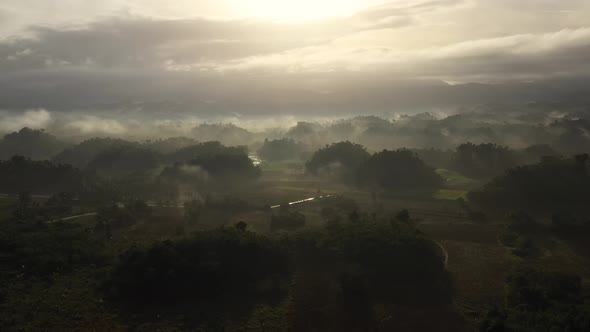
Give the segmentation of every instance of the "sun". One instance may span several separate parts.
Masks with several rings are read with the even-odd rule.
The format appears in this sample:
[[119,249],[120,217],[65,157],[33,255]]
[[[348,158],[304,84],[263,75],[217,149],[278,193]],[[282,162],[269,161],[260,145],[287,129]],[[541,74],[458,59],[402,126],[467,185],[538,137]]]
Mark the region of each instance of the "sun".
[[358,0],[249,0],[251,1],[243,0],[238,2],[242,13],[248,16],[275,20],[276,21],[300,21],[321,20],[336,17],[342,17],[352,15],[366,6],[366,1]]

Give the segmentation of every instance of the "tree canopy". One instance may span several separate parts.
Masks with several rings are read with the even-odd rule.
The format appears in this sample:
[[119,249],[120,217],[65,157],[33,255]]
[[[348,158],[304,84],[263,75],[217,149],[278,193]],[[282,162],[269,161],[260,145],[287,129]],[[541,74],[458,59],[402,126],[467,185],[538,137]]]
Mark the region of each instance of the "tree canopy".
[[25,127],[19,131],[5,135],[3,139],[0,139],[0,159],[8,159],[15,155],[21,155],[36,160],[42,160],[49,159],[64,149],[67,145],[66,143],[59,140],[54,136],[45,132],[44,130],[38,130]]
[[4,193],[18,193],[23,192],[44,193],[75,192],[81,189],[83,177],[80,171],[69,165],[59,164],[55,164],[49,161],[36,161],[20,156],[14,156],[10,160],[4,161],[0,161],[0,187]]
[[523,208],[538,209],[542,211],[551,210],[555,211],[563,209],[582,209],[590,206],[590,177],[587,170],[588,167],[584,158],[565,159],[555,158],[546,158],[539,163],[510,169],[503,175],[497,177],[480,189],[470,192],[468,197],[471,202],[488,208],[515,209]]
[[131,248],[122,255],[119,263],[115,268],[106,287],[113,297],[123,300],[135,302],[166,300],[176,302],[192,298],[201,300],[217,297],[222,293],[232,296],[255,290],[253,286],[271,276],[284,274],[289,271],[289,262],[287,251],[277,242],[265,237],[248,232],[241,232],[235,229],[228,229],[196,233],[193,237],[175,241],[164,241],[145,248]]
[[303,145],[292,139],[287,138],[283,139],[271,140],[265,139],[262,147],[257,151],[258,156],[264,160],[271,161],[279,161],[293,159],[300,157],[300,156],[303,151]]
[[409,150],[402,149],[395,151],[389,151],[385,150],[370,157],[358,170],[357,177],[358,184],[363,187],[380,188],[386,190],[431,189],[437,188],[442,185],[444,180],[435,172],[434,168],[427,165],[414,153]]
[[362,163],[369,159],[370,155],[362,145],[357,144],[346,141],[328,145],[315,152],[311,158],[306,164],[306,170],[313,174],[317,174],[325,172],[332,173],[343,176],[354,173]]
[[518,163],[515,152],[506,147],[490,143],[477,145],[472,143],[465,143],[458,147],[452,159],[451,166],[452,168],[466,176],[476,178],[491,178],[503,173],[507,169],[516,166]]

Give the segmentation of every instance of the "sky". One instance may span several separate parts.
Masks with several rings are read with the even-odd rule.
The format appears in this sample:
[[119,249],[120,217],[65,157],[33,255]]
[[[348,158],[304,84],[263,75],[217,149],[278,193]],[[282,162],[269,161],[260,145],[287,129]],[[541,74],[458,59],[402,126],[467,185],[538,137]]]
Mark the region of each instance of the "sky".
[[[76,112],[94,116],[107,112],[123,114],[154,113],[173,116],[177,114],[216,115],[276,115],[381,112],[394,107],[431,106],[442,100],[431,96],[445,95],[445,101],[468,98],[468,92],[458,92],[462,97],[450,96],[445,86],[470,83],[511,84],[558,80],[586,79],[590,74],[590,0],[292,0],[100,0],[1,0],[0,8],[0,111],[23,112],[40,109],[50,112]],[[432,103],[420,104],[432,97]]]

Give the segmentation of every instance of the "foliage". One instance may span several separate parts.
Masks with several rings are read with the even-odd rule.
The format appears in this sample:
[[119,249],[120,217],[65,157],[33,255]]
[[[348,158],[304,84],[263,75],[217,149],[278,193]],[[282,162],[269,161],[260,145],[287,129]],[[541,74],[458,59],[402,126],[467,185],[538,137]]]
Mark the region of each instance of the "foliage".
[[403,149],[395,151],[389,151],[385,150],[370,157],[359,169],[357,175],[358,184],[362,187],[379,188],[386,190],[397,190],[426,189],[431,190],[440,187],[443,183],[443,179],[437,174],[433,168],[428,166],[423,162],[412,152],[408,150]]
[[438,169],[446,169],[450,166],[454,153],[452,150],[442,150],[432,148],[428,149],[412,149],[413,152],[422,160],[428,165],[434,167]]
[[459,146],[454,155],[451,164],[451,168],[469,177],[478,178],[490,178],[499,175],[507,169],[517,165],[517,160],[515,152],[506,147],[490,143],[476,145],[472,143],[467,143]]
[[184,137],[172,137],[164,139],[149,140],[143,143],[143,146],[146,148],[162,154],[167,154],[172,153],[181,149],[198,144],[198,143],[195,139]]
[[519,332],[536,331],[586,331],[590,329],[590,304],[582,297],[580,277],[561,273],[555,273],[529,269],[518,271],[507,279],[507,289],[506,304],[504,308],[495,308],[489,311],[486,316],[480,323],[480,331],[490,332],[495,331]]
[[193,144],[179,149],[164,156],[167,163],[187,162],[196,158],[206,156],[210,157],[220,155],[248,155],[247,147],[243,146],[234,146],[228,147],[217,141],[211,141],[197,144]]
[[192,134],[197,140],[206,142],[209,141],[218,141],[228,145],[241,145],[250,143],[253,138],[253,134],[248,131],[233,124],[218,124],[202,123],[191,130]]
[[0,251],[2,259],[2,273],[15,274],[22,274],[28,277],[42,277],[49,276],[55,273],[63,273],[81,266],[98,263],[103,259],[102,246],[93,236],[90,232],[79,225],[67,223],[23,223],[15,222],[3,224],[0,230]]
[[146,248],[131,248],[120,257],[120,261],[114,269],[105,287],[113,299],[142,303],[152,303],[162,300],[172,303],[192,299],[204,300],[219,297],[223,294],[230,296],[247,293],[256,293],[258,282],[270,277],[287,273],[289,269],[289,261],[287,251],[277,242],[265,237],[248,232],[238,232],[235,228],[196,233],[193,237],[175,241],[167,241],[158,243]]
[[135,148],[139,148],[140,144],[136,142],[130,142],[125,140],[113,138],[91,138],[93,139],[86,140],[72,147],[63,150],[52,159],[54,162],[73,165],[76,167],[83,169],[102,152],[115,148],[123,148],[128,147]]
[[0,160],[5,160],[10,158],[15,155],[19,155],[36,160],[45,160],[50,158],[65,148],[67,144],[59,140],[54,136],[45,132],[44,130],[38,130],[25,127],[19,131],[5,135],[3,139],[0,140]]
[[409,224],[393,221],[389,223],[381,222],[372,222],[361,218],[362,222],[337,223],[321,232],[304,232],[299,235],[298,245],[301,251],[307,252],[311,255],[332,255],[332,260],[337,258],[358,266],[358,270],[371,286],[373,295],[388,297],[395,294],[394,298],[407,300],[414,296],[423,295],[429,293],[432,301],[439,298],[447,298],[450,291],[442,257],[439,249],[436,244],[425,237]]
[[146,220],[152,213],[151,209],[145,202],[138,199],[133,199],[124,204],[121,203],[113,204],[99,208],[95,218],[96,224],[94,229],[95,233],[106,239],[111,239],[113,230],[131,226],[142,220]]
[[0,161],[0,187],[4,193],[17,193],[24,192],[45,193],[68,192],[75,192],[80,190],[83,178],[81,172],[69,165],[55,164],[49,161],[36,161],[20,156],[14,156],[10,160],[4,161]]
[[285,138],[285,139],[270,140],[266,139],[265,140],[262,147],[257,151],[257,155],[264,160],[271,161],[281,161],[298,158],[303,151],[303,145],[299,143],[292,139]]
[[324,172],[331,173],[344,177],[349,176],[355,172],[361,164],[367,160],[370,156],[370,155],[363,146],[346,141],[344,142],[336,143],[324,147],[315,152],[310,160],[306,164],[306,170],[312,174],[319,174]]
[[192,158],[187,162],[177,162],[173,165],[165,168],[158,177],[158,182],[164,186],[171,186],[175,189],[178,185],[201,186],[214,179],[217,183],[234,184],[244,181],[257,179],[260,175],[260,169],[254,165],[252,161],[248,156],[245,148],[238,147],[226,148],[218,142],[210,142],[203,144],[189,147],[178,152],[177,159],[181,155],[185,156],[181,158]]
[[551,158],[546,158],[537,164],[513,168],[509,170],[503,175],[496,178],[480,189],[469,193],[468,197],[471,202],[483,207],[499,209],[518,209],[518,208],[556,211],[557,210],[583,210],[590,205],[590,177],[586,171],[586,165],[574,160]]
[[122,146],[107,149],[99,153],[87,166],[87,170],[98,173],[103,176],[122,177],[135,173],[145,173],[156,168],[159,164],[161,158],[159,154],[153,151],[144,148],[140,148],[129,146]]
[[295,230],[304,227],[306,222],[306,216],[296,211],[291,211],[287,208],[281,208],[278,214],[273,214],[271,217],[270,228],[272,231],[281,230]]

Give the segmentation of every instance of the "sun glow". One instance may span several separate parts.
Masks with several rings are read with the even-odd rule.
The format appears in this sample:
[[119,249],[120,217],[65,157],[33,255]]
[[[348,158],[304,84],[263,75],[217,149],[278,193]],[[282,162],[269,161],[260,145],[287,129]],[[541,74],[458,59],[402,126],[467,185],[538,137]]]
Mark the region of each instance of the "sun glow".
[[337,17],[349,16],[365,7],[368,1],[354,0],[252,0],[250,1],[236,1],[236,5],[240,7],[242,13],[252,17],[257,17],[279,21],[300,21],[319,20]]

